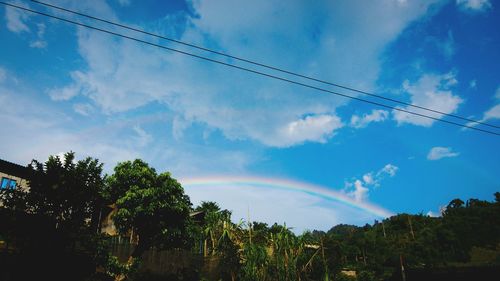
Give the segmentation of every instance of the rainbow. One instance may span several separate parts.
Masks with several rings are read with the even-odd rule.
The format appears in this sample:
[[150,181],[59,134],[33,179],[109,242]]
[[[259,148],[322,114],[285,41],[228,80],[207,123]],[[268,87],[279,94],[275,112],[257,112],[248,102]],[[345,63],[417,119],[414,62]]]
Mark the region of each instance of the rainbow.
[[180,179],[179,182],[185,187],[193,188],[200,187],[209,187],[226,186],[238,188],[255,187],[269,188],[301,192],[325,199],[339,202],[347,205],[367,212],[381,218],[386,218],[395,214],[383,208],[373,204],[365,202],[359,202],[354,200],[342,192],[337,191],[327,187],[293,180],[276,178],[268,178],[252,176],[206,176],[204,177],[188,178]]

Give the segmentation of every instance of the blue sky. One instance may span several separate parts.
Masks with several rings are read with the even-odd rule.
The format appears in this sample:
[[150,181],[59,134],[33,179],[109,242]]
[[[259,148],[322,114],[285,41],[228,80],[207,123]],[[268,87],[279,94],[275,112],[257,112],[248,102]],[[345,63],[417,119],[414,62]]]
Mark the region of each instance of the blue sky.
[[[349,196],[354,202],[374,204],[391,211],[438,215],[441,208],[454,198],[476,198],[492,200],[492,193],[500,190],[500,141],[498,137],[388,110],[243,72],[33,15],[2,7],[1,13],[0,92],[2,131],[1,158],[23,164],[29,161],[72,150],[82,157],[89,155],[104,161],[107,173],[120,161],[142,158],[160,171],[171,171],[175,177],[182,179],[216,176],[253,176],[301,181],[330,188]],[[370,1],[250,1],[57,1],[52,3],[174,38],[421,106],[494,124],[500,126],[500,2],[484,0],[428,1],[392,0]],[[309,194],[284,190],[255,188],[249,184],[231,187],[185,188],[195,204],[203,200],[214,200],[234,212],[236,219],[245,218],[249,209],[253,220],[284,222],[298,230],[315,228],[325,230],[338,223],[370,224],[376,216]],[[50,10],[29,1],[19,1],[13,3],[75,19],[146,40],[213,58],[214,55]],[[317,86],[323,85],[284,75]],[[342,93],[363,96],[332,88]]]

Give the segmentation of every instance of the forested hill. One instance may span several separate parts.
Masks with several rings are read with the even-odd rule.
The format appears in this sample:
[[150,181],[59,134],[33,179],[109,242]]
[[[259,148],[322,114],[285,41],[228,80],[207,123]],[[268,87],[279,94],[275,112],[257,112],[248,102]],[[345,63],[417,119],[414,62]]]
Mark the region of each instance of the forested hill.
[[440,217],[432,217],[421,214],[417,215],[399,214],[379,222],[361,227],[343,224],[335,226],[326,233],[315,231],[310,234],[315,237],[324,237],[325,248],[336,249],[337,256],[330,260],[331,264],[347,268],[358,269],[374,277],[387,277],[392,275],[396,264],[402,265],[407,268],[423,268],[457,266],[469,266],[500,265],[500,193],[496,192],[494,203],[471,198],[465,202],[459,199],[455,199],[450,202]]

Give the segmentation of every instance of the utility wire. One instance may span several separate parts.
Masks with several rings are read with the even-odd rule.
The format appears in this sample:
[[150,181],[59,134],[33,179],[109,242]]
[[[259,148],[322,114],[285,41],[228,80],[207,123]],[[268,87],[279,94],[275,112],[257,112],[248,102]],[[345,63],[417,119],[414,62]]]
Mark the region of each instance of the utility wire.
[[291,80],[277,76],[255,70],[231,64],[206,57],[168,47],[143,40],[107,30],[74,21],[31,9],[23,7],[13,4],[0,1],[0,4],[10,7],[15,8],[33,13],[55,19],[72,24],[116,36],[163,49],[178,53],[215,63],[267,77],[312,89],[340,96],[390,109],[438,121],[457,126],[495,135],[500,136],[500,133],[495,132],[466,125],[418,113],[376,102],[336,92],[326,89]]
[[359,93],[373,97],[389,101],[407,106],[424,110],[459,119],[473,123],[500,129],[500,126],[493,125],[485,122],[463,117],[458,115],[447,113],[433,109],[390,98],[351,87],[327,81],[281,68],[251,60],[214,50],[190,43],[185,42],[168,37],[149,32],[112,21],[89,15],[52,4],[34,0],[30,0],[30,1],[44,6],[63,11],[95,20],[147,35],[162,39],[179,44],[208,52],[236,60],[262,67],[283,73],[328,85]]

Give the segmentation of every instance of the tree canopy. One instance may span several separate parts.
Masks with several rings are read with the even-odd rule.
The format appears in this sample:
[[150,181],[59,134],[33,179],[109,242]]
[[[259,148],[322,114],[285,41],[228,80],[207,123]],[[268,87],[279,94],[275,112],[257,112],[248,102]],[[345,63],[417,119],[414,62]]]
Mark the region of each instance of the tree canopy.
[[107,186],[106,195],[109,201],[116,203],[117,211],[113,218],[115,224],[121,235],[131,232],[138,236],[138,244],[132,256],[137,258],[146,250],[154,246],[160,248],[181,248],[189,245],[188,232],[190,222],[189,215],[191,204],[189,197],[185,195],[182,186],[167,172],[159,174],[144,161],[138,159],[120,163],[115,167],[113,175],[107,177]]

